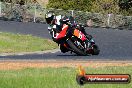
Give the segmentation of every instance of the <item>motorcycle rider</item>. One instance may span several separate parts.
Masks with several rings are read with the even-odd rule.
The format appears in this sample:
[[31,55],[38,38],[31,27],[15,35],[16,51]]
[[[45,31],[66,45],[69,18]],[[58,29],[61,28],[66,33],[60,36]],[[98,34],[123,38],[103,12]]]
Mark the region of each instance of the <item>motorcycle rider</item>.
[[[87,35],[86,36],[89,40],[93,37],[91,35],[87,34],[85,30],[83,25],[82,24],[76,24],[74,19],[71,15],[69,18],[66,16],[61,17],[61,19],[57,20],[56,16],[55,15],[52,11],[49,11],[49,12],[45,14],[46,23],[49,24],[48,29],[50,33],[51,34],[54,41],[57,42],[56,40],[55,33],[59,33],[61,30],[62,24],[67,23],[69,23],[70,25],[71,21],[70,23],[71,19],[73,24],[74,21],[75,25],[77,25],[78,29],[83,33],[85,34],[83,35]],[[58,23],[59,22],[61,23]]]
[[61,30],[61,25],[56,23],[59,21],[57,20],[55,14],[54,13],[50,11],[51,12],[46,13],[45,16],[46,22],[49,26],[48,27],[49,32],[52,36],[53,41],[57,43],[58,43],[57,39],[56,38],[58,37],[56,37],[59,33]]
[[[93,37],[92,36],[86,33],[84,28],[83,25],[78,25],[80,24],[76,25],[78,24],[73,25],[73,23],[71,23],[69,18],[66,16],[60,17],[60,19],[57,19],[57,15],[56,17],[55,14],[51,11],[50,11],[45,14],[46,23],[50,26],[48,28],[49,32],[52,36],[53,41],[57,43],[59,43],[59,40],[57,40],[57,35],[59,35],[60,31],[61,31],[63,26],[61,25],[66,24],[74,26],[73,27],[77,25],[78,29],[83,33],[84,33],[84,36],[85,34],[88,40],[84,41],[86,42],[91,41],[89,40]],[[63,50],[67,50],[64,48],[66,47],[60,46],[61,49],[62,47],[62,51],[62,52],[66,52],[64,51]],[[70,30],[69,33],[72,33],[73,31],[74,30]],[[73,21],[74,23],[74,20],[71,16],[71,18]],[[68,28],[70,28],[69,26]]]

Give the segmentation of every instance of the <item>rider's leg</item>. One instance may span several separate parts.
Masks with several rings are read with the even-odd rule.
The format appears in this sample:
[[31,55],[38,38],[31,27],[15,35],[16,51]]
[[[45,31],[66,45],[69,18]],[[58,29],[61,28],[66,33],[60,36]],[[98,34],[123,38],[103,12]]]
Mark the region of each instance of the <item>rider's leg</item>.
[[86,32],[84,27],[80,26],[80,30],[83,34],[84,32],[84,34],[88,39],[89,40],[93,39],[91,38],[93,37]]
[[88,39],[89,40],[93,39],[92,38],[92,36],[90,34],[86,33],[85,28],[83,32]]

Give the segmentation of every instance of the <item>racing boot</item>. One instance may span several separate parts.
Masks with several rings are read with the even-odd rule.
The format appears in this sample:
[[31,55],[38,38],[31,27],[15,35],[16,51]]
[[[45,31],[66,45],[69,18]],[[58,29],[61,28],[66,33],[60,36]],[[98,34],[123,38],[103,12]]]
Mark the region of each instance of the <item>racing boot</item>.
[[79,28],[80,30],[86,37],[89,41],[92,39],[92,36],[86,33],[85,29],[83,25],[78,26],[81,28]]

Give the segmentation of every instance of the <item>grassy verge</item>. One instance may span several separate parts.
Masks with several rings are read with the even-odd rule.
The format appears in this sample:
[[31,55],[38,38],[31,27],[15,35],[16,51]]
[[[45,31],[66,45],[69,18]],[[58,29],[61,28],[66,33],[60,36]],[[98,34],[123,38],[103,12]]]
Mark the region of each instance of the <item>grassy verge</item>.
[[42,51],[46,50],[53,49],[57,48],[57,44],[56,44],[50,40],[46,39],[44,39],[36,37],[29,35],[12,34],[10,34],[12,33],[0,33],[0,53],[8,53],[21,52],[25,52],[38,51]]
[[[29,68],[18,70],[7,70],[5,71],[1,70],[0,73],[0,87],[3,88],[80,88],[80,86],[76,83],[76,79],[77,69],[68,67],[62,67],[60,68]],[[127,66],[125,67],[114,67],[92,68],[85,68],[85,70],[90,74],[92,73],[97,74],[95,73],[110,74],[122,73],[127,74],[125,73],[132,75],[132,66]],[[128,84],[87,84],[81,87],[82,88],[130,88],[132,87],[132,83]]]

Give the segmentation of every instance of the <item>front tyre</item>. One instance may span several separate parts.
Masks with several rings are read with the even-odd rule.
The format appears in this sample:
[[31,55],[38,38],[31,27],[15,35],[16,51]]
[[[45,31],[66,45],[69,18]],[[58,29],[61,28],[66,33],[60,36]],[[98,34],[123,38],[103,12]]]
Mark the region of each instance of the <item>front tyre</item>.
[[97,45],[93,45],[92,48],[93,50],[92,55],[98,55],[100,52],[99,47]]
[[80,49],[78,48],[77,47],[70,39],[68,40],[67,41],[68,45],[74,50],[72,51],[78,55],[83,55],[83,56],[88,54],[86,53]]

